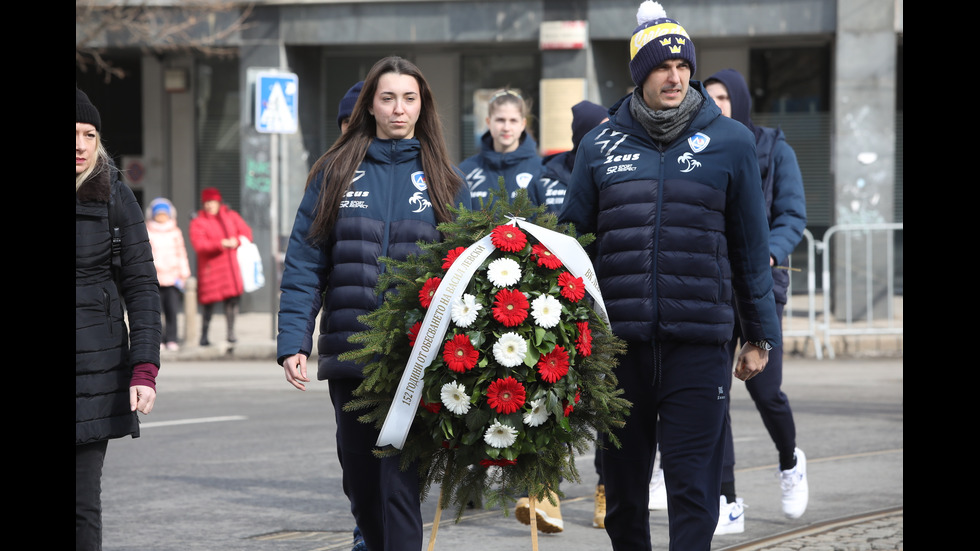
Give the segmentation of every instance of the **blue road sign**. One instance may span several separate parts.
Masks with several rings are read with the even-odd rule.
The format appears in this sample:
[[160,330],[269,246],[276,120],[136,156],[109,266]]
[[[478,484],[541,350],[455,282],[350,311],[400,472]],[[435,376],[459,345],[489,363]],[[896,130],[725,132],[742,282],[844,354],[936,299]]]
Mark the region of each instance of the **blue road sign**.
[[255,127],[258,132],[267,133],[295,133],[298,129],[298,78],[296,74],[278,72],[258,73],[256,83]]

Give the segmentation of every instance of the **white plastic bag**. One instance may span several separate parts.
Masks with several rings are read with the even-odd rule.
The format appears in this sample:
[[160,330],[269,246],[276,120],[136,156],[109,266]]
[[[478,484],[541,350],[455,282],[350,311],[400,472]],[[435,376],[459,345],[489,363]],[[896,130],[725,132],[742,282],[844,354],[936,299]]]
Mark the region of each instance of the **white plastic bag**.
[[239,237],[240,245],[237,250],[237,257],[241,272],[244,285],[244,291],[248,293],[253,292],[263,287],[265,283],[265,279],[261,256],[257,246],[244,236]]

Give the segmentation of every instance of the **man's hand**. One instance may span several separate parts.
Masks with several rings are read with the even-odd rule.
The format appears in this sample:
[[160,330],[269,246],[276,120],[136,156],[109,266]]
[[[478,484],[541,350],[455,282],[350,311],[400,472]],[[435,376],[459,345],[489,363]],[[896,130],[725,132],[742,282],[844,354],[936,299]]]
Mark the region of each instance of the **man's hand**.
[[750,343],[745,343],[740,352],[734,373],[735,377],[743,381],[747,381],[762,372],[768,361],[769,351],[756,346]]

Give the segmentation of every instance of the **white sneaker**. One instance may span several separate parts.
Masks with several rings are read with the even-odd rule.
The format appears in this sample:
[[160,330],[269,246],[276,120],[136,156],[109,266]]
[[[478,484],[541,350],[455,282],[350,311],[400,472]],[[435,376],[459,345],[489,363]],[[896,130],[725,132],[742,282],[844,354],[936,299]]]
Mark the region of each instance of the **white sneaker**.
[[795,448],[795,454],[798,464],[792,469],[779,472],[782,494],[782,511],[787,518],[794,519],[801,517],[805,512],[808,502],[808,490],[806,457],[801,449]]
[[654,470],[653,474],[649,483],[648,510],[667,510],[667,498],[666,489],[664,481],[663,470],[658,468]]
[[719,516],[718,523],[713,535],[735,534],[744,532],[744,511],[745,507],[742,498],[738,498],[732,503],[728,503],[726,497],[722,495],[720,499]]

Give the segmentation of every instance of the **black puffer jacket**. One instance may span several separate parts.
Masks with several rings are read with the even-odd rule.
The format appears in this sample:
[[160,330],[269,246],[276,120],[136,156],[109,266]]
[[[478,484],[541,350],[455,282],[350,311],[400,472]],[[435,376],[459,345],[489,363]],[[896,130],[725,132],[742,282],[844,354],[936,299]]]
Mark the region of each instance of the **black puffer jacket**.
[[[130,435],[139,437],[137,413],[129,410],[129,388],[134,365],[149,363],[159,366],[161,326],[159,288],[142,211],[132,191],[119,180],[118,172],[113,166],[96,173],[76,191],[76,445]],[[113,218],[121,229],[121,243],[119,280],[131,330],[127,330],[120,293],[113,280],[109,208],[115,209]]]

